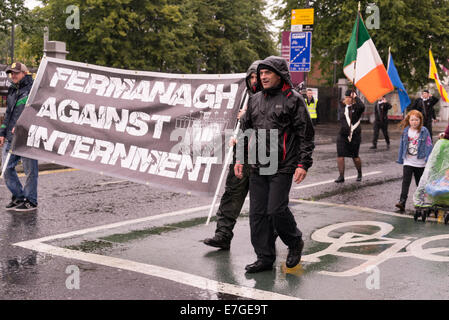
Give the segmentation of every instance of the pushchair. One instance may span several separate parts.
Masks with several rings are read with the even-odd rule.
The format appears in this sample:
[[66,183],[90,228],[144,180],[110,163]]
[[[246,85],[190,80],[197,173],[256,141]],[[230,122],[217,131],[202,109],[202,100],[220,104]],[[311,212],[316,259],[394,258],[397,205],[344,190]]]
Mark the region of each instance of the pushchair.
[[430,155],[424,171],[413,197],[415,209],[414,220],[417,221],[420,216],[423,222],[433,213],[437,219],[441,217],[447,225],[449,221],[449,140],[445,139],[440,139],[435,145]]

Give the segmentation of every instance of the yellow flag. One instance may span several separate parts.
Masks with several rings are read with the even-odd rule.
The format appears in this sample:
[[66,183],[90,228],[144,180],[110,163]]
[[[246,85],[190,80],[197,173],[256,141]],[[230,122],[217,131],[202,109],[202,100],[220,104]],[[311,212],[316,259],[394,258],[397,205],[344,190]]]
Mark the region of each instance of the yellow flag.
[[447,93],[445,89],[441,84],[438,76],[438,72],[435,63],[431,50],[429,48],[429,77],[430,79],[434,79],[438,89],[438,91],[440,95],[445,102],[449,102],[449,98]]

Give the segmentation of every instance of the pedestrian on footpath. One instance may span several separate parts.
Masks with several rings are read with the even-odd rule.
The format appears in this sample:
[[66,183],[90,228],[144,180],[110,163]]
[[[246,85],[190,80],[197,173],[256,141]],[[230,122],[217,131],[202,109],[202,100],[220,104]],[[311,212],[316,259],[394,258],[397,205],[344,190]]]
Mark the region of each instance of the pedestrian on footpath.
[[318,100],[315,100],[313,96],[313,90],[309,88],[306,92],[305,100],[309,113],[311,119],[314,127],[317,123],[317,106]]
[[400,199],[396,206],[401,212],[405,211],[406,202],[412,178],[414,176],[417,187],[423,173],[429,156],[433,147],[430,134],[426,127],[423,126],[423,115],[418,110],[413,110],[407,113],[405,118],[400,124],[401,129],[403,129],[400,142],[398,159],[396,163],[403,164],[403,172],[402,185]]
[[[258,150],[250,150],[250,159],[253,151],[258,153],[256,164],[251,164],[250,182],[249,186],[250,194],[250,227],[251,241],[257,257],[255,262],[246,266],[246,273],[254,273],[272,269],[276,258],[275,241],[276,237],[275,232],[288,247],[286,266],[293,269],[300,261],[304,244],[301,232],[298,228],[294,217],[288,206],[289,196],[292,180],[299,184],[305,179],[308,169],[313,165],[312,154],[314,147],[314,129],[302,95],[293,90],[287,63],[283,57],[270,56],[261,62],[258,67],[257,74],[258,81],[262,87],[262,91],[255,94],[249,102],[247,111],[242,119],[242,130],[255,133],[254,141]],[[239,178],[243,178],[244,164],[237,162],[242,159],[238,158],[235,167],[235,175]],[[267,162],[261,160],[260,147],[268,158]]]
[[335,183],[342,183],[346,180],[344,179],[345,167],[345,157],[352,158],[358,173],[356,181],[362,181],[362,163],[359,154],[359,150],[361,142],[361,128],[360,124],[362,115],[365,109],[365,106],[362,101],[358,98],[356,93],[351,90],[346,90],[345,97],[341,103],[338,112],[341,126],[340,131],[337,137],[337,161],[339,176],[335,181]]
[[433,139],[432,136],[433,135],[432,126],[433,121],[436,121],[436,115],[434,107],[439,100],[439,99],[430,94],[428,90],[423,90],[420,98],[416,99],[412,105],[407,108],[407,112],[414,110],[420,111],[423,116],[423,126],[426,127],[429,132],[431,139]]
[[[233,163],[229,165],[229,171],[226,180],[225,191],[221,199],[217,214],[217,223],[214,237],[205,239],[204,242],[207,245],[229,251],[232,238],[233,238],[233,228],[240,213],[249,189],[249,165],[245,162],[243,169],[243,174],[241,179],[237,178],[234,173],[234,167],[236,155],[235,144],[234,147],[234,154]],[[260,86],[257,82],[257,67],[260,61],[259,59],[251,65],[247,71],[246,79],[247,93],[250,97],[260,90]],[[240,112],[238,117],[240,118],[246,110],[246,105]]]
[[[18,211],[28,211],[35,210],[38,204],[37,199],[38,171],[38,161],[13,154],[11,154],[4,175],[5,184],[12,194],[11,201],[6,205],[6,209]],[[7,68],[6,73],[11,75],[12,83],[8,90],[7,101],[7,107],[4,120],[0,128],[0,147],[3,147],[2,154],[2,166],[4,166],[12,143],[15,125],[25,107],[33,82],[31,75],[29,75],[27,67],[23,63],[17,62]],[[26,178],[25,184],[23,187],[19,179],[15,167],[21,159]]]
[[388,102],[384,96],[379,100],[374,103],[374,113],[375,117],[374,126],[373,144],[369,149],[377,149],[377,144],[379,135],[379,131],[382,130],[387,146],[388,150],[390,146],[390,141],[388,131],[388,112],[393,106]]

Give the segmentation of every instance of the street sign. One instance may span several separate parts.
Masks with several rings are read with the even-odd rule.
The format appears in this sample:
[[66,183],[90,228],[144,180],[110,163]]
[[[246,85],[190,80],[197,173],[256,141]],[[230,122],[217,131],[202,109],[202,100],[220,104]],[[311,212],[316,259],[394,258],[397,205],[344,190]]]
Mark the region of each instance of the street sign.
[[291,25],[291,31],[294,32],[313,31],[313,25]]
[[311,67],[311,50],[312,32],[292,32],[290,36],[290,68],[289,68],[291,72],[309,72]]
[[[291,32],[289,31],[283,31],[282,34],[282,38],[281,55],[287,62],[289,65],[290,53],[290,36]],[[294,86],[296,86],[302,82],[304,81],[305,73],[301,72],[290,72],[291,79]]]
[[308,9],[296,9],[292,10],[291,21],[291,25],[313,25],[314,23],[314,11],[313,7]]

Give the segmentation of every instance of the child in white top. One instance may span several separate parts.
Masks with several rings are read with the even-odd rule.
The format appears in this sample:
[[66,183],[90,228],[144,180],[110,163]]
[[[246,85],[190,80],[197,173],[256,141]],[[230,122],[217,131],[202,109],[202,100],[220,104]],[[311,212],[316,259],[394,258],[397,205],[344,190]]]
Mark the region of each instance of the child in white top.
[[405,119],[401,122],[400,126],[404,129],[401,138],[399,152],[398,163],[403,164],[403,178],[400,199],[396,206],[401,212],[405,211],[405,206],[412,178],[413,175],[417,186],[425,168],[428,158],[432,150],[432,140],[426,127],[423,127],[423,116],[418,110],[412,110],[406,115]]

